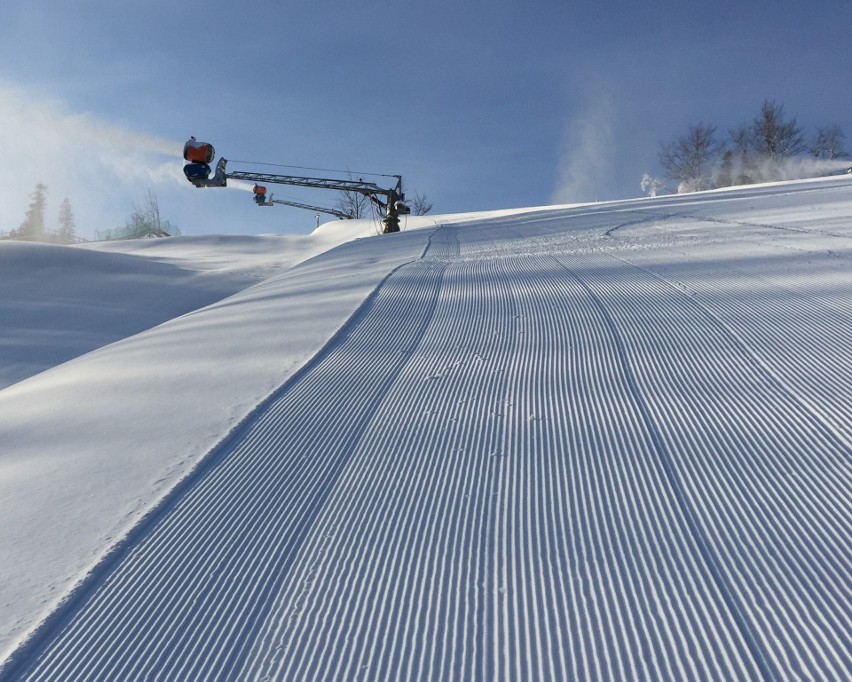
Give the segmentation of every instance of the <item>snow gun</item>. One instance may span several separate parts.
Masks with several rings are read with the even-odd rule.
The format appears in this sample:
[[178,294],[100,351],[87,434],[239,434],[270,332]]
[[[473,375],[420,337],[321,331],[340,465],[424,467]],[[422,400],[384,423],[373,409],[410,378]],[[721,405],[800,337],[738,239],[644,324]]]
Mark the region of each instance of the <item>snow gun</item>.
[[[274,183],[347,192],[356,192],[369,198],[385,215],[382,221],[384,233],[400,232],[399,216],[410,214],[410,209],[405,202],[402,187],[402,177],[398,175],[384,176],[397,178],[394,188],[385,189],[373,183],[362,180],[325,178],[270,174],[250,171],[227,171],[227,161],[223,156],[216,164],[215,171],[210,167],[216,154],[212,144],[198,141],[193,136],[184,144],[184,173],[188,181],[197,187],[226,187],[229,179],[261,183]],[[329,213],[342,218],[353,217],[341,212],[298,203],[272,199],[271,194],[267,199],[265,186],[255,184],[254,201],[258,206],[266,206],[277,203]]]

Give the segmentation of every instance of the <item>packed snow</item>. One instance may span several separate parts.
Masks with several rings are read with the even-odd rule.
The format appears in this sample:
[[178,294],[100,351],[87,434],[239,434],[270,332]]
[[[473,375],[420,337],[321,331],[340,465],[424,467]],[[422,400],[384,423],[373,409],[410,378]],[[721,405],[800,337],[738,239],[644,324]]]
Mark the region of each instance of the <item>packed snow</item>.
[[377,235],[371,221],[335,221],[306,236],[192,237],[62,247],[0,241],[0,679],[849,679],[852,671],[852,180],[849,176],[651,199],[409,219],[402,234]]

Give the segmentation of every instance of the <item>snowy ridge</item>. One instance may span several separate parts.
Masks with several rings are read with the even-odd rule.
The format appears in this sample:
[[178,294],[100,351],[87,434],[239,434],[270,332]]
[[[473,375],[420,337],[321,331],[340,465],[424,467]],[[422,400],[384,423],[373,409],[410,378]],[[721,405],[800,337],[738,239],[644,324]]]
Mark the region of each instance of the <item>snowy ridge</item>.
[[[269,398],[127,547],[125,553],[70,600],[62,617],[0,677],[31,679],[570,679],[844,679],[852,675],[852,454],[851,443],[852,225],[849,181],[806,189],[528,212],[399,235],[406,249],[423,244],[420,259],[385,259],[386,274],[324,349]],[[369,240],[336,248],[340,262],[370,254]]]

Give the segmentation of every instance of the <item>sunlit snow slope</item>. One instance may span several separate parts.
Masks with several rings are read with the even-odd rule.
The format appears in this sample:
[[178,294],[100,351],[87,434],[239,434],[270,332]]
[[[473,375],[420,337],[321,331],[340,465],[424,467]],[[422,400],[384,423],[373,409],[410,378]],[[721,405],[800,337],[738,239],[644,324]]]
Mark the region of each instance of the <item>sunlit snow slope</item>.
[[328,343],[266,400],[142,521],[43,624],[2,671],[6,679],[543,679],[848,679],[852,672],[852,181],[846,178],[682,197],[540,211],[441,226],[343,245],[323,258],[378,259],[383,272]]

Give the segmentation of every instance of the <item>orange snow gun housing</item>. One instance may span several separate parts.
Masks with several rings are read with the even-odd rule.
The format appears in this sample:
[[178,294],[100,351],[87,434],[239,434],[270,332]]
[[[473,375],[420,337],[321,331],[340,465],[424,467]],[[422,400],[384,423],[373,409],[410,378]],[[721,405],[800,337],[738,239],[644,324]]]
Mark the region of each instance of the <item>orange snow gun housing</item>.
[[267,202],[266,197],[266,188],[267,187],[255,184],[253,188],[254,199],[255,203],[261,206],[267,205],[271,205],[271,202]]
[[209,164],[213,161],[215,155],[215,149],[210,143],[198,142],[194,137],[185,143],[184,152],[184,160],[194,163]]

